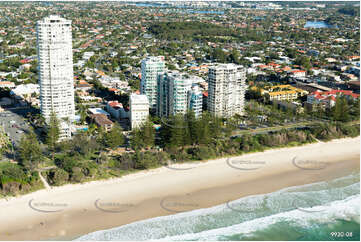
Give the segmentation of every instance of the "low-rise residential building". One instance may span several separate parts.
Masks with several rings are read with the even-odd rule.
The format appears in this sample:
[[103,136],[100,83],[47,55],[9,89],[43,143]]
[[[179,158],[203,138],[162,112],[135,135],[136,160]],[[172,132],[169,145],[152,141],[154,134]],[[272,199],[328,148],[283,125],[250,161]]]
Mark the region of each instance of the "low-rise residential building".
[[90,91],[88,90],[92,89],[92,85],[87,82],[83,80],[80,80],[78,84],[76,86],[76,90],[86,91]]
[[122,104],[117,101],[109,101],[107,104],[106,108],[107,110],[111,115],[113,117],[118,120],[125,118],[128,118],[128,112],[125,111]]
[[83,57],[84,60],[88,60],[95,54],[92,50],[92,52],[84,52]]
[[104,110],[100,108],[89,108],[88,110],[91,115],[98,114],[102,114],[106,116],[106,117],[110,117],[110,114]]
[[99,127],[101,127],[107,132],[111,130],[113,126],[113,122],[110,120],[108,118],[105,114],[97,113],[98,114],[93,114],[90,116],[94,123]]
[[16,86],[17,87],[13,89],[9,92],[13,95],[20,97],[24,97],[24,95],[39,94],[40,94],[40,88],[39,84],[35,84],[29,83],[31,84],[23,84]]
[[141,125],[145,123],[149,115],[149,103],[148,99],[146,95],[131,94],[130,97],[129,103],[130,107],[130,119],[131,129],[133,129],[141,127]]
[[329,108],[333,107],[336,103],[336,98],[339,96],[345,96],[346,98],[355,100],[360,97],[360,95],[348,90],[332,90],[330,91],[323,92],[319,91],[316,91],[308,95],[306,105],[311,108],[316,105],[320,105],[323,107]]
[[15,88],[15,84],[14,82],[6,81],[0,81],[0,88],[11,88],[9,89]]
[[71,138],[71,125],[67,122],[62,121],[60,122],[59,123],[60,127],[60,131],[61,131],[59,134],[59,141],[69,139],[70,136]]
[[77,92],[78,97],[84,102],[95,102],[99,103],[102,102],[102,98],[101,97],[91,96],[90,97],[89,93],[80,91],[81,92]]
[[297,88],[290,85],[276,85],[278,86],[273,86],[262,89],[261,88],[261,93],[264,94],[268,95],[270,100],[292,100],[296,99],[301,96],[307,95],[308,91]]
[[296,77],[306,77],[306,71],[304,70],[292,70],[291,72],[290,70],[291,76]]

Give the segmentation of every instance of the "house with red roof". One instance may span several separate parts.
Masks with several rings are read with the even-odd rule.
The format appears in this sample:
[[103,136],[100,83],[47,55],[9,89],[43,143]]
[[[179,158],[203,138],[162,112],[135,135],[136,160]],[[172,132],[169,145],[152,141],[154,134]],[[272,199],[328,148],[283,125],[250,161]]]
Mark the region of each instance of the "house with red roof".
[[309,106],[320,105],[324,107],[329,108],[333,107],[336,103],[336,100],[338,96],[344,96],[349,99],[358,99],[360,95],[356,94],[349,90],[333,90],[329,91],[324,91],[326,92],[317,91],[313,92],[307,96],[307,99],[306,104]]
[[0,81],[0,88],[15,88],[15,84],[14,82],[6,81]]
[[109,91],[115,93],[113,94],[119,95],[120,94],[120,90],[119,90],[115,88],[108,88]]
[[29,59],[23,59],[19,61],[21,64],[26,64],[32,61]]
[[291,76],[296,77],[306,77],[306,71],[304,70],[292,70],[291,72],[290,70]]
[[113,117],[118,120],[122,119],[123,118],[129,118],[128,112],[125,111],[122,104],[117,101],[109,101],[107,104],[106,108],[107,110],[111,115]]

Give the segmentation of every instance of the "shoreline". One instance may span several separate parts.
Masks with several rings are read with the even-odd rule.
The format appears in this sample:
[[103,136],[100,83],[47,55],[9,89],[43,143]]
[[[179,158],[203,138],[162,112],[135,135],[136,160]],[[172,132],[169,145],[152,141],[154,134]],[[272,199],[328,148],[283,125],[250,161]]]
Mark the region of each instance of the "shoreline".
[[[149,218],[173,214],[180,212],[209,207],[251,195],[273,192],[286,187],[328,180],[359,171],[360,163],[360,137],[352,138],[336,139],[325,143],[321,142],[286,148],[271,149],[263,152],[251,153],[239,156],[207,161],[178,164],[172,168],[163,167],[147,171],[143,171],[127,175],[123,177],[106,180],[94,181],[82,184],[70,184],[48,190],[44,189],[18,197],[0,200],[0,220],[6,225],[0,228],[0,240],[62,240],[73,239],[90,232],[112,228]],[[40,212],[31,208],[32,202],[39,205],[34,209],[42,209],[49,212]],[[302,169],[294,164],[295,160],[300,165],[307,169]],[[55,205],[58,205],[59,211],[54,211]]]

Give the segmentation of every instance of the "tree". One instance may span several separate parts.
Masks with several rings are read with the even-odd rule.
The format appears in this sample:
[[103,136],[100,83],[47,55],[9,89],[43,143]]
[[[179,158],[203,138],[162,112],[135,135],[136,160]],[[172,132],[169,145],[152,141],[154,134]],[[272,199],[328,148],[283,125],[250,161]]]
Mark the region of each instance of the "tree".
[[226,56],[226,54],[221,48],[217,48],[213,50],[212,54],[212,58],[215,59],[220,62],[223,63],[226,61],[227,54]]
[[20,143],[19,148],[20,164],[26,168],[30,170],[32,170],[37,167],[40,161],[42,155],[40,145],[37,139],[36,135],[32,129],[30,129],[29,133],[22,137]]
[[81,124],[84,124],[87,117],[86,111],[86,107],[83,105],[79,104],[78,108],[79,107],[80,120]]
[[139,128],[135,128],[137,129],[132,130],[131,137],[132,135],[131,141],[131,145],[132,149],[137,150],[143,148],[144,144],[142,138],[142,134],[140,129]]
[[60,132],[60,128],[59,121],[57,118],[55,113],[53,111],[51,114],[49,123],[47,127],[47,133],[46,142],[48,146],[50,151],[52,151],[53,161],[54,159],[54,154],[58,140],[59,140]]
[[172,147],[180,147],[184,146],[184,129],[186,124],[182,115],[180,113],[179,115],[175,115],[172,119],[172,124],[170,130],[170,139],[169,146]]
[[153,147],[155,143],[155,130],[153,126],[153,123],[148,119],[142,126],[133,130],[132,133],[131,145],[134,150]]
[[200,130],[201,134],[199,138],[199,143],[202,144],[209,144],[211,140],[211,136],[210,125],[209,126],[210,120],[210,114],[205,112],[203,112],[200,121]]
[[153,125],[150,121],[151,120],[147,120],[143,126],[142,128],[143,134],[143,140],[146,147],[152,147],[154,146],[155,136],[155,131]]
[[240,64],[240,56],[239,51],[238,51],[234,49],[229,56],[229,60],[234,63],[239,64]]
[[221,118],[220,118],[216,116],[212,116],[209,123],[210,125],[210,129],[211,137],[215,138],[219,138],[219,137],[221,134],[222,122]]
[[305,56],[299,56],[301,57],[297,57],[295,61],[295,64],[302,66],[306,69],[310,69],[311,67],[310,58]]
[[341,121],[348,121],[349,117],[349,109],[346,98],[343,96],[337,96],[335,105],[332,109],[332,112],[334,120]]
[[111,130],[107,133],[105,135],[104,139],[106,146],[107,146],[113,149],[124,144],[124,135],[123,137],[121,126],[120,128],[119,124],[115,123]]
[[202,128],[200,118],[196,118],[194,111],[190,111],[186,114],[187,120],[188,134],[186,138],[189,138],[188,144],[195,145],[195,144],[199,144],[201,143],[202,135]]
[[87,155],[92,152],[98,149],[100,145],[97,142],[95,138],[88,136],[85,132],[81,132],[81,133],[76,134],[73,138],[71,142],[71,148],[69,149],[72,149],[73,153],[78,153],[82,155]]

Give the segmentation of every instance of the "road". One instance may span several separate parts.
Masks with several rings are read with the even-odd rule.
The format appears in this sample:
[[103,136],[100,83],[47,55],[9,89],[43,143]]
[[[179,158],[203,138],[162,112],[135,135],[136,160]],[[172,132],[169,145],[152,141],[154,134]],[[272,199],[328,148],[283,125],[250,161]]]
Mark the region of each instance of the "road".
[[[15,111],[13,110],[9,111],[7,110],[0,113],[0,125],[3,126],[5,132],[11,140],[11,141],[15,143],[17,146],[24,132],[28,131],[29,129],[28,125],[22,116],[12,111]],[[16,110],[21,112],[21,109]]]

